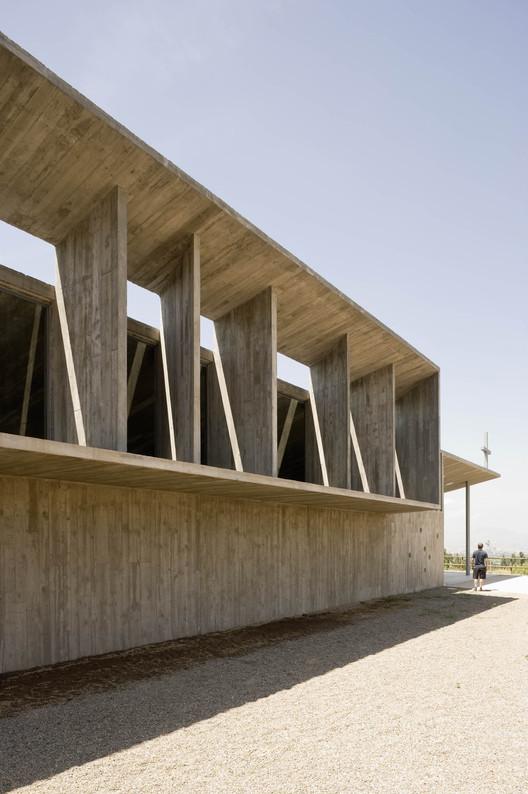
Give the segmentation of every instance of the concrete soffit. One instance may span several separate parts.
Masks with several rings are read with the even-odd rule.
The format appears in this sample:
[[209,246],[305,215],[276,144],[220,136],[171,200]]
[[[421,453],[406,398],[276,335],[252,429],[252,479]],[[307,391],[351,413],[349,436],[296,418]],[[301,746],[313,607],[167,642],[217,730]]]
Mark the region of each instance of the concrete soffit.
[[466,460],[446,451],[442,450],[443,468],[443,487],[444,493],[465,488],[468,483],[470,486],[500,478],[501,474],[478,464]]
[[127,228],[128,279],[159,294],[173,273],[174,263],[190,235],[200,235],[201,261],[200,312],[214,321],[271,285],[277,294],[277,351],[309,366],[326,354],[345,333],[355,354],[350,357],[350,381],[394,363],[396,398],[439,369],[431,361],[181,170],[143,142],[5,36],[0,33],[0,68],[11,86],[1,96],[4,186],[0,194],[0,219],[56,246],[115,185],[126,193],[128,221]]

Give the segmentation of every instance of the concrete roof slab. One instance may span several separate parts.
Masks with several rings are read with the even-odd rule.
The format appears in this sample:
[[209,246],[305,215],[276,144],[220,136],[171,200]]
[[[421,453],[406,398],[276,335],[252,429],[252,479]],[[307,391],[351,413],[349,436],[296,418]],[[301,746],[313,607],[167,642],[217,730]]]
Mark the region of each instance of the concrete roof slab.
[[172,163],[147,145],[14,43],[0,33],[0,74],[5,77],[0,87],[0,186],[0,219],[56,245],[116,184],[126,192],[128,209],[128,278],[146,289],[160,291],[178,264],[183,241],[193,232],[201,235],[201,314],[213,320],[247,300],[271,284],[276,288],[278,312],[278,350],[308,366],[329,351],[341,335],[348,334],[351,342],[350,377],[352,381],[389,363],[395,363],[396,393],[397,397],[439,369],[428,359]]

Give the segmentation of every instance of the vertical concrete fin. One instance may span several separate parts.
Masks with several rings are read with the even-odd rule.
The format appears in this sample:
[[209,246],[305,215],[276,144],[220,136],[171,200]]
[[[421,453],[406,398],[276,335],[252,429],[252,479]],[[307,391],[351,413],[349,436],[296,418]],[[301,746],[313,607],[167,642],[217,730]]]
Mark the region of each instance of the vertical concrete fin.
[[400,397],[396,402],[396,447],[402,479],[405,483],[405,493],[407,498],[437,504],[441,503],[441,468],[439,410],[439,374],[437,373],[422,381],[415,387]]
[[277,359],[276,296],[273,287],[268,287],[252,299],[234,309],[215,321],[215,361],[223,366],[216,372],[225,382],[224,405],[230,404],[233,426],[238,443],[243,470],[277,477],[277,379],[276,375]]
[[370,488],[370,492],[390,496],[395,496],[395,411],[394,388],[394,366],[390,364],[352,382],[350,388],[351,407],[359,449],[363,450],[361,460],[356,454],[352,461],[352,488],[357,490],[364,481],[363,468]]
[[169,428],[174,437],[170,437],[171,457],[174,453],[173,446],[178,450],[178,460],[200,463],[200,240],[196,233],[189,237],[185,247],[174,267],[173,277],[160,293],[160,299],[164,345],[163,361],[166,384],[166,394],[170,396]]
[[74,406],[75,428],[64,412],[64,398],[60,395],[66,386],[62,383],[60,357],[58,350],[52,351],[52,360],[59,363],[57,370],[52,366],[50,373],[50,406],[52,435],[55,439],[97,447],[126,451],[127,443],[127,208],[125,193],[117,186],[92,209],[90,213],[74,227],[57,247],[56,290],[60,336],[53,332],[52,345],[62,342],[69,387]]
[[310,392],[315,431],[323,475],[323,484],[344,488],[350,488],[350,449],[351,445],[350,422],[349,357],[348,337],[344,335],[327,354],[310,367]]

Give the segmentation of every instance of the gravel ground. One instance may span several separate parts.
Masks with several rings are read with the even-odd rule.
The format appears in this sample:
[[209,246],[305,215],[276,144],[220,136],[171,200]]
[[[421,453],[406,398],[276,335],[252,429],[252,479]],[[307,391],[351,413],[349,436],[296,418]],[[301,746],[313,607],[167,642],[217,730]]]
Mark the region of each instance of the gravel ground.
[[303,792],[457,792],[472,789],[509,794],[528,792],[527,623],[528,596],[491,592],[479,594],[447,587],[255,628],[192,639],[28,673],[0,677],[3,707],[0,717],[0,791],[168,793],[231,792]]

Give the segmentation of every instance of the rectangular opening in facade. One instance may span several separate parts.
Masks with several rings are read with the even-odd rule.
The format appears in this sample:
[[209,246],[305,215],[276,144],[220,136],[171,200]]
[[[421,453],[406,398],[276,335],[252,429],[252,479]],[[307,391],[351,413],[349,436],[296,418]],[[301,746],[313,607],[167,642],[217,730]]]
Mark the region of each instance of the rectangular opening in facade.
[[280,353],[277,353],[277,378],[296,386],[301,389],[308,390],[310,382],[310,372],[309,367]]
[[290,479],[305,482],[305,403],[279,391],[277,399],[278,474],[280,478]]
[[208,372],[207,374],[208,365],[202,363],[200,369],[200,454],[200,459],[202,464],[208,464],[208,442],[207,419],[207,390]]
[[157,364],[156,346],[128,335],[127,342],[127,407],[128,411],[127,434],[127,446],[128,452],[145,455],[156,456],[157,452],[156,420]]
[[153,328],[159,329],[160,317],[160,299],[158,295],[127,280],[127,313],[129,318],[132,318]]
[[1,320],[0,341],[0,361],[2,365],[2,373],[3,385],[0,391],[0,432],[43,438],[47,438],[47,349],[48,325],[47,306],[0,289],[0,316]]

